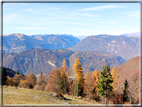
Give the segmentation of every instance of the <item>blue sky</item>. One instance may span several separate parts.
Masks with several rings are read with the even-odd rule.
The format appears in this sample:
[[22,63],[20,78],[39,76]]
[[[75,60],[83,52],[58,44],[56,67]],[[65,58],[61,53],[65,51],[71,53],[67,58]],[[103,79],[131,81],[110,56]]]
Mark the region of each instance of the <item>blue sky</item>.
[[36,34],[72,34],[75,36],[83,36],[83,35],[87,36],[101,34],[110,34],[117,35],[125,33],[138,32],[140,32],[140,4],[138,3],[4,3],[3,6],[3,33],[4,35],[14,33],[21,33],[29,35]]

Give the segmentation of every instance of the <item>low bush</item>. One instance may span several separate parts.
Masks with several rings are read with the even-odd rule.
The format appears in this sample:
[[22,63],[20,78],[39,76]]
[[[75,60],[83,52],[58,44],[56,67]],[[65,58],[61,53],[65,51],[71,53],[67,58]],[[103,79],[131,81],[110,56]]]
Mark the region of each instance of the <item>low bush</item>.
[[48,85],[46,85],[44,91],[47,92],[48,92]]
[[45,89],[46,84],[44,83],[40,85],[36,84],[34,87],[34,90],[40,91],[44,91]]
[[34,86],[34,90],[38,91],[42,91],[42,86],[37,84]]
[[13,86],[13,78],[8,77],[8,78],[5,83],[7,86]]
[[15,74],[15,76],[13,78],[13,85],[17,87],[19,84],[22,77],[22,75],[19,75]]
[[111,98],[114,104],[123,104],[122,98],[121,94],[114,92],[113,93],[113,97]]
[[28,82],[25,80],[20,80],[20,82],[18,86],[20,88],[29,88]]

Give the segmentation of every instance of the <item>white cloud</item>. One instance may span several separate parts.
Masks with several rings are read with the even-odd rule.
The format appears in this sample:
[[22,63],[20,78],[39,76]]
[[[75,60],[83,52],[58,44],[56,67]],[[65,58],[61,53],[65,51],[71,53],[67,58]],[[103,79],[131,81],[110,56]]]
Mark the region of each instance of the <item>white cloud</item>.
[[78,11],[95,11],[105,9],[120,8],[124,6],[114,5],[107,5],[105,6],[99,6],[95,7],[85,8],[77,10]]

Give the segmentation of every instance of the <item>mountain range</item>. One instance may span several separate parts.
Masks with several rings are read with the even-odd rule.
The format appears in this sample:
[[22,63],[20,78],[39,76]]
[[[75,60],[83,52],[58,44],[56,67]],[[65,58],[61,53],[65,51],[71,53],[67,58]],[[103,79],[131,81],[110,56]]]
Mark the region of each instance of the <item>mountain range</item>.
[[121,36],[118,36],[108,35],[104,34],[92,36],[89,36],[80,41],[80,40],[72,35],[62,34],[54,34],[36,35],[30,35],[30,36],[23,34],[16,33],[14,34],[4,35],[3,38],[3,51],[6,52],[20,52],[24,50],[38,48],[53,49],[51,50],[60,49],[69,49],[75,52],[80,51],[96,51],[107,52],[115,54],[122,57],[126,60],[128,60],[134,57],[139,55],[139,39],[140,39],[137,35],[138,35],[136,32],[136,37],[134,32],[134,34],[131,34],[135,37],[120,35]]
[[68,48],[73,46],[77,44],[80,40],[71,35],[65,35],[67,34],[60,35],[56,35],[52,34],[48,35],[34,35],[28,36],[24,34],[14,33],[15,34],[4,35],[3,38],[3,51],[6,52],[18,52],[29,49],[37,48],[41,48],[56,49]]
[[124,63],[126,61],[121,57],[110,53],[104,52],[98,52],[94,51],[86,52],[88,51],[80,52],[74,52],[70,50],[66,49],[58,49],[54,50],[48,49],[31,49],[29,50],[23,51],[18,53],[14,52],[8,52],[3,54],[3,63],[4,67],[7,67],[11,69],[16,71],[18,68],[18,70],[20,73],[28,75],[28,74],[33,73],[36,75],[40,73],[41,72],[46,73],[46,74],[51,72],[52,69],[56,67],[59,68],[60,68],[64,58],[65,60],[66,58],[67,65],[70,69],[73,72],[72,67],[76,59],[79,58],[83,69],[85,74],[86,69],[90,66],[90,70],[92,70],[92,71],[96,69],[101,70],[101,67],[106,64],[109,63],[111,67],[116,66],[118,66]]
[[128,60],[132,58],[141,55],[139,54],[140,50],[139,52],[140,44],[139,46],[140,42],[139,43],[140,39],[139,37],[130,37],[122,35],[118,36],[106,35],[106,34],[104,35],[90,36],[86,38],[81,41],[76,45],[72,47],[68,48],[76,52],[77,51],[96,51],[107,52],[115,54],[119,56],[120,56],[126,60]]

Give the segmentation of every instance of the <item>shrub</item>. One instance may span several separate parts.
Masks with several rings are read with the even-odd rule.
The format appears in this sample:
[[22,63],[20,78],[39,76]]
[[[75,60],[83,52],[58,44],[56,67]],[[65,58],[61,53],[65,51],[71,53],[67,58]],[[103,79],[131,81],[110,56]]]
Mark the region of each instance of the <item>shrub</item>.
[[33,88],[35,86],[36,82],[36,76],[32,73],[30,73],[27,78],[27,82],[28,82],[30,88]]
[[13,86],[13,78],[8,77],[8,78],[5,83],[7,86]]
[[18,87],[23,88],[29,88],[28,82],[25,80],[20,80],[20,83],[19,83]]
[[37,82],[38,85],[42,85],[42,83],[45,83],[45,77],[42,73],[42,71],[38,77]]
[[42,86],[37,84],[34,86],[34,90],[38,91],[42,91]]
[[43,83],[40,85],[36,84],[34,87],[34,90],[40,91],[44,91],[46,85],[47,84]]
[[47,92],[48,92],[48,85],[46,85],[44,91]]
[[16,85],[16,88],[19,84],[22,77],[22,75],[19,75],[15,74],[14,78],[13,76],[13,81],[15,87]]
[[123,104],[122,98],[121,94],[117,93],[118,92],[113,92],[113,97],[111,98],[114,104]]

